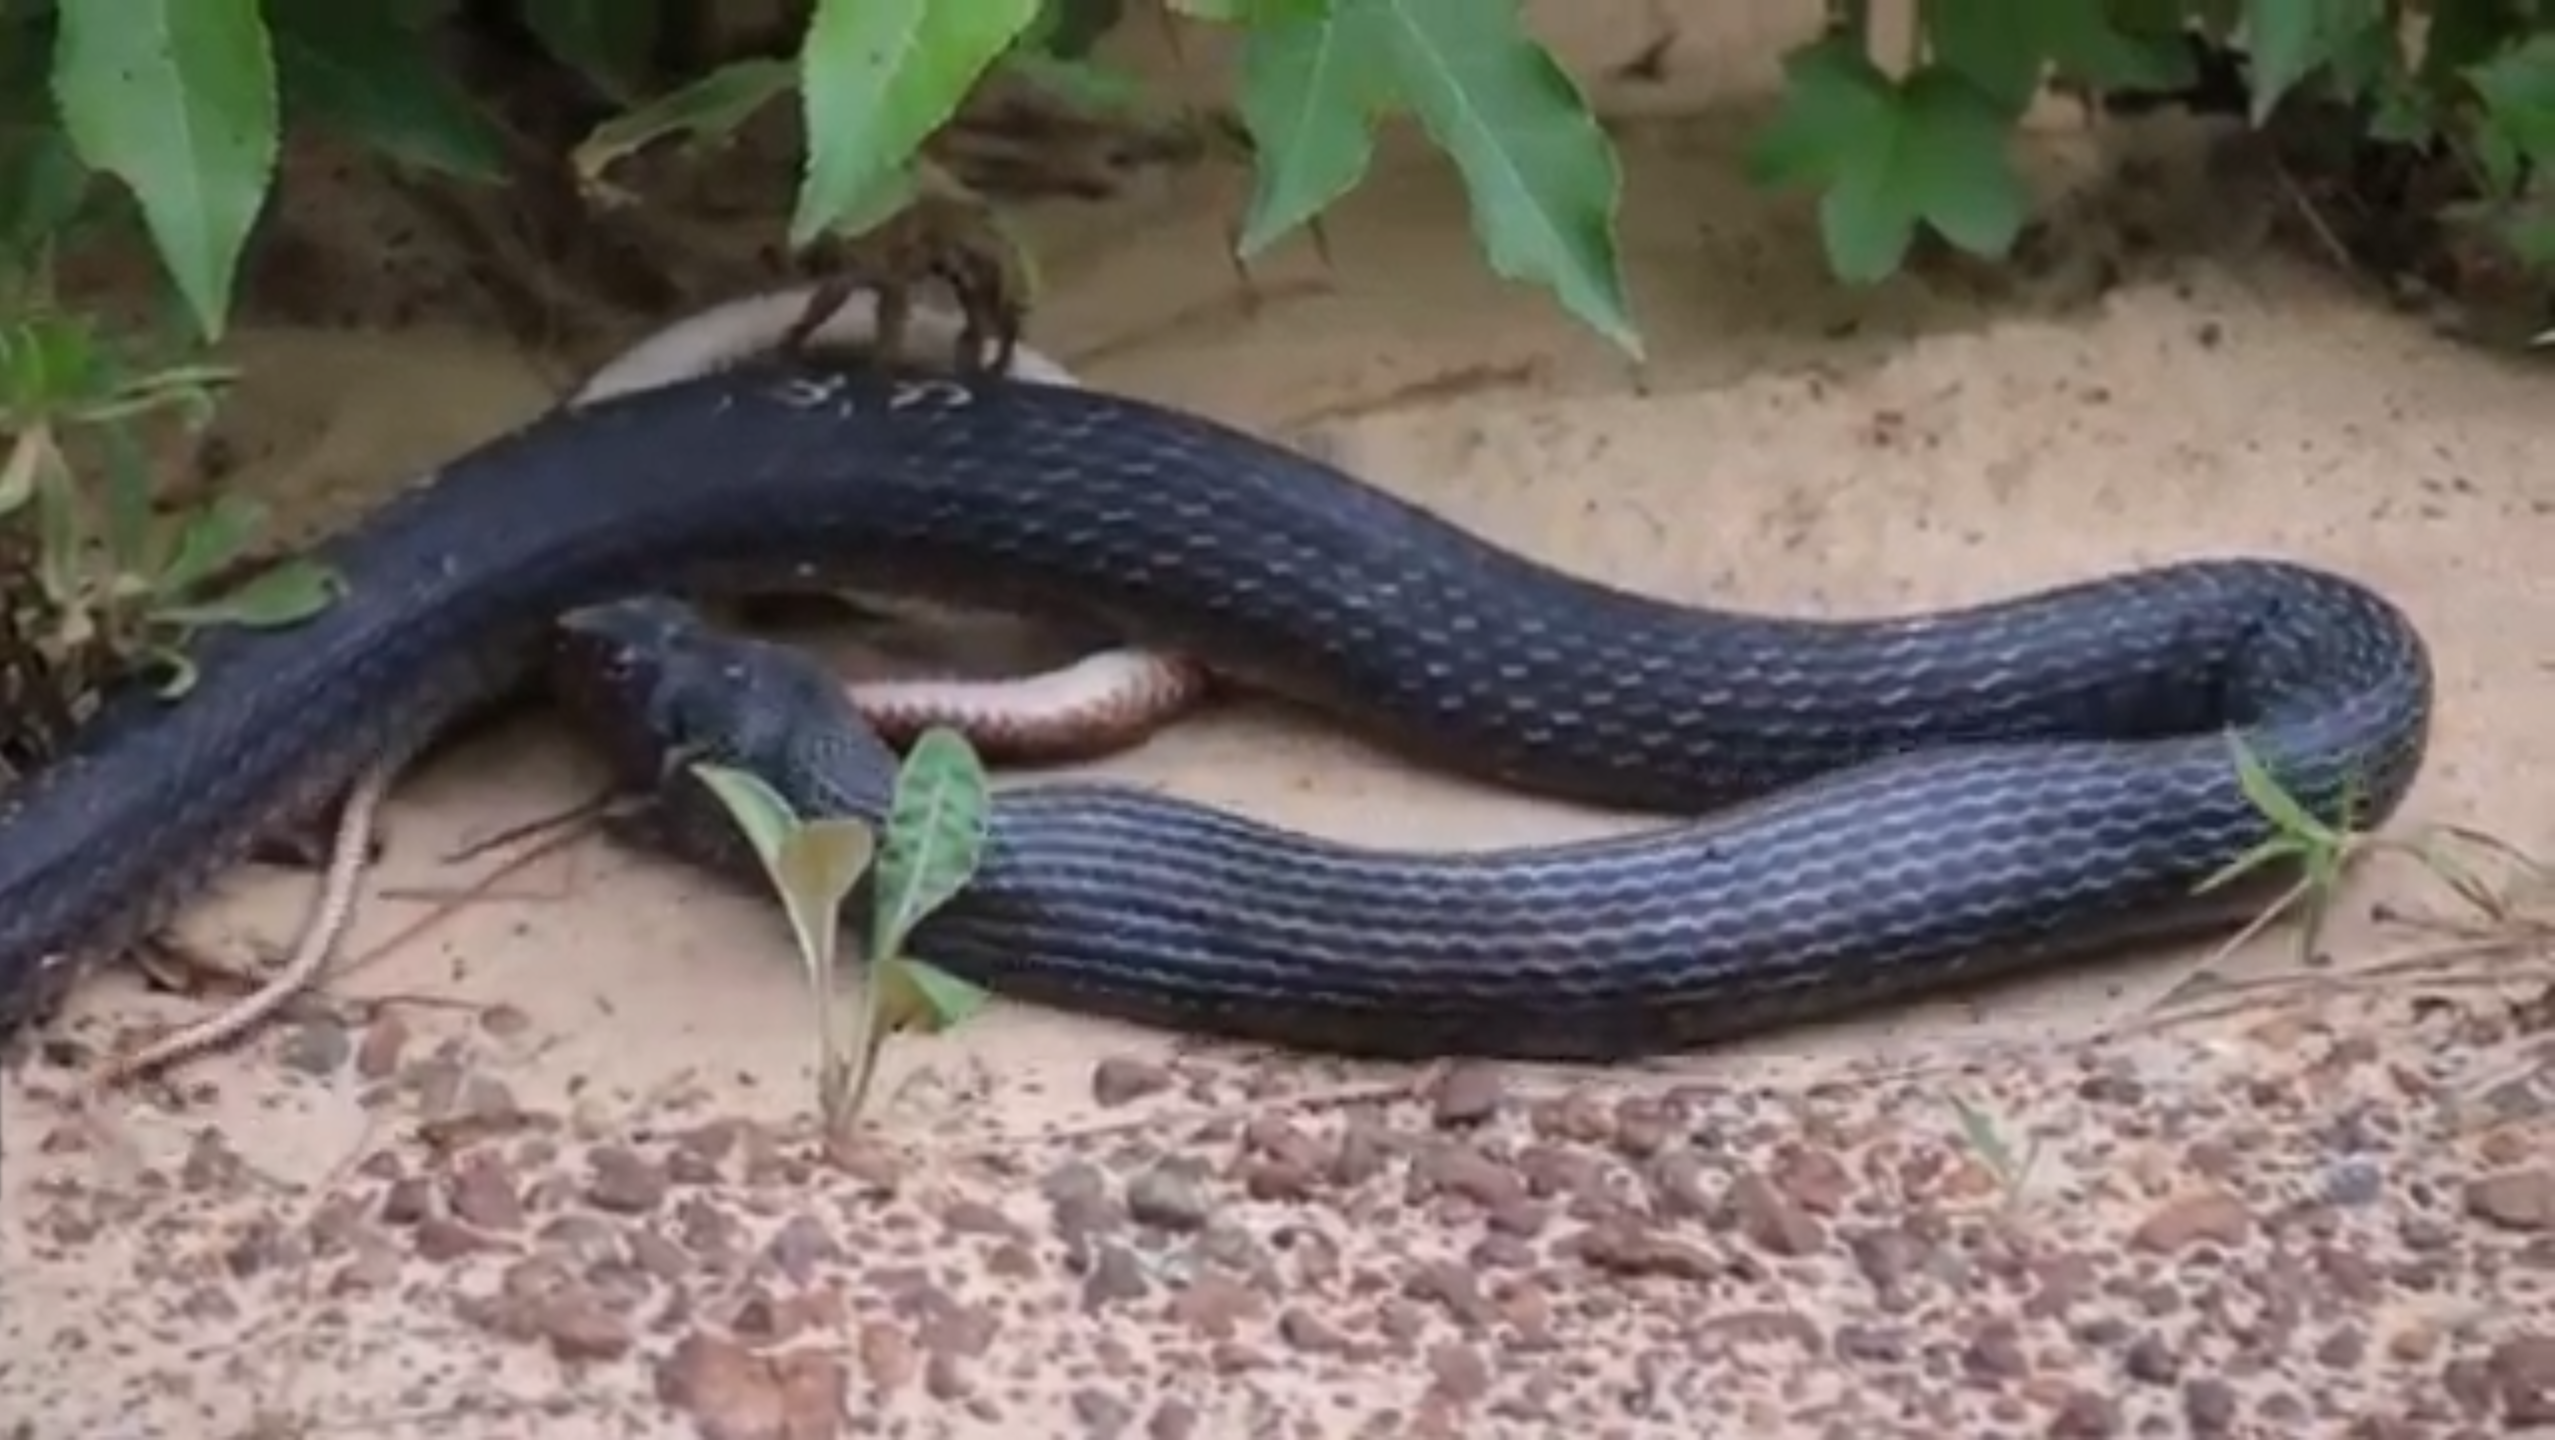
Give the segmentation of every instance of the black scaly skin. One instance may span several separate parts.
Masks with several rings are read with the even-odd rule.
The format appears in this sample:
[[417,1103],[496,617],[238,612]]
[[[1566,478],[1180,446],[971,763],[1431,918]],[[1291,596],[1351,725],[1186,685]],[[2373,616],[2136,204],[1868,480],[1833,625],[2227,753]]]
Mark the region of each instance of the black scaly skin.
[[[2272,562],[2202,562],[2109,578],[1960,612],[1849,624],[1752,618],[1670,604],[1568,576],[1506,551],[1338,472],[1227,427],[1127,398],[1015,381],[926,379],[778,364],[742,368],[542,419],[469,452],[320,550],[352,592],[306,626],[205,637],[197,686],[177,704],[123,696],[64,759],[0,801],[0,1036],[51,1005],[76,967],[55,957],[96,953],[159,921],[256,836],[326,803],[369,763],[407,751],[528,672],[556,615],[624,595],[803,572],[965,601],[1081,612],[1135,641],[1200,656],[1233,678],[1294,696],[1426,761],[1528,791],[1651,812],[1693,814],[1900,751],[1927,755],[1818,785],[1692,838],[1669,865],[1621,842],[1538,862],[1362,860],[1247,825],[1084,791],[1006,800],[1007,832],[1021,835],[1012,904],[1032,920],[935,932],[939,944],[1031,934],[1076,995],[1218,1026],[1261,1004],[1343,1022],[1368,1005],[1411,1036],[1502,995],[1538,1008],[1536,1050],[1605,1050],[1684,1034],[1695,1005],[1727,1011],[1743,992],[1878,985],[1947,937],[2054,933],[2158,904],[2264,832],[2236,791],[2221,727],[2242,722],[2288,786],[2321,812],[2356,778],[2368,821],[2392,812],[2421,765],[2433,685],[2421,637],[2385,600],[2337,577]],[[1263,920],[1377,927],[1347,950],[1325,950],[1274,922],[1225,934],[1205,909],[1147,930],[1117,907],[1140,874],[1210,907],[1256,892]],[[1232,946],[1194,986],[1163,969],[1209,941]],[[1041,866],[1101,864],[1087,886]]]
[[[976,880],[915,932],[913,952],[999,994],[1133,1021],[1307,1048],[1400,1057],[1467,1054],[1597,1062],[1691,1046],[1786,1022],[1825,1018],[1911,993],[2242,923],[2288,877],[2276,870],[2204,897],[2192,888],[2265,835],[2219,736],[2149,742],[1982,746],[1876,762],[1704,820],[1622,838],[1464,854],[1397,853],[1332,843],[1169,797],[1109,784],[1042,784],[999,793]],[[643,597],[567,616],[560,693],[610,752],[625,783],[660,802],[636,829],[676,853],[759,887],[768,883],[734,825],[683,766],[702,759],[758,773],[801,813],[887,821],[899,764],[824,669],[792,649],[718,634],[682,603]],[[2382,808],[2411,764],[2402,708],[2374,705],[2353,724],[2277,715],[2254,738],[2319,796],[2343,789],[2342,760],[2371,760]],[[2303,572],[2232,566],[2209,574],[2285,589]],[[2339,586],[2326,594],[2348,614],[2366,601]],[[2256,636],[2267,653],[2308,634]],[[2341,736],[2382,747],[2344,756]]]

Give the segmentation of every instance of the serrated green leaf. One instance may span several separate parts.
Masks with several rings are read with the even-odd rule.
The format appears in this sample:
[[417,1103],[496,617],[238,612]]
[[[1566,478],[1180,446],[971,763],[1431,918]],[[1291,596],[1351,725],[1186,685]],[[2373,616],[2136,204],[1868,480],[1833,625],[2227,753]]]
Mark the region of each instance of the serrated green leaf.
[[641,82],[662,33],[663,6],[643,0],[520,0],[522,20],[554,57],[574,69],[625,107],[639,100]]
[[2028,199],[2009,156],[2010,118],[1993,100],[1943,65],[1928,65],[1895,86],[1858,54],[1824,42],[1795,52],[1782,110],[1751,152],[1751,167],[1762,180],[1823,185],[1819,204],[1821,237],[1833,273],[1855,283],[1873,283],[1898,270],[1921,222],[1970,253],[1994,257],[2007,251],[2028,216]]
[[2243,23],[2252,69],[2252,122],[2258,126],[2267,120],[2281,99],[2374,24],[2382,23],[2382,0],[2242,0]]
[[275,63],[258,0],[65,0],[52,80],[67,134],[86,165],[116,176],[131,189],[165,265],[201,332],[216,340],[224,333],[242,250],[268,194],[279,145],[280,117]]
[[2555,33],[2534,36],[2466,70],[2466,78],[2484,107],[2484,121],[2530,165],[2539,168],[2555,166]]
[[900,767],[880,861],[871,950],[874,963],[900,956],[915,927],[967,885],[979,865],[989,823],[989,790],[983,767],[963,738],[953,730],[935,726],[917,739]]
[[973,0],[961,5],[929,0],[818,0],[800,54],[799,79],[808,161],[790,226],[791,245],[801,248],[871,202],[870,195],[910,162],[924,140],[946,123],[983,74],[1038,17],[1038,0]]
[[1621,188],[1619,159],[1571,76],[1523,28],[1517,0],[1335,0],[1334,11],[1368,7],[1376,31],[1385,38],[1396,94],[1464,176],[1475,230],[1494,272],[1510,280],[1547,285],[1567,310],[1637,360],[1644,355],[1618,253],[1615,227]]
[[735,61],[639,108],[598,125],[570,154],[570,165],[586,183],[596,182],[611,165],[647,146],[669,138],[716,139],[731,134],[765,106],[785,94],[796,84],[797,70],[790,62],[765,58]]
[[1846,37],[1829,37],[1796,47],[1783,58],[1784,83],[1776,115],[1748,146],[1745,166],[1754,183],[1774,187],[1830,185],[1851,168],[1871,137],[1889,125],[1896,99],[1891,80],[1873,64],[1861,46]]
[[504,176],[504,152],[496,131],[471,98],[448,79],[426,38],[388,7],[335,0],[262,0],[274,38],[276,62],[285,106],[393,159],[470,180],[492,182]]
[[1951,72],[1931,66],[1911,76],[1902,89],[1898,114],[1904,137],[1900,158],[1905,167],[1917,215],[1955,245],[1983,258],[2003,255],[2018,235],[2028,215],[2028,199],[2008,152],[2011,134],[2007,118],[1990,100]]
[[1394,78],[1384,63],[1387,39],[1374,23],[1378,8],[1353,2],[1342,10],[1302,17],[1276,17],[1251,26],[1242,37],[1238,109],[1256,150],[1254,191],[1236,248],[1249,259],[1323,212],[1362,180],[1371,162],[1373,118],[1393,103]]
[[2106,90],[2173,91],[2193,84],[2198,71],[2177,14],[2174,24],[2148,29],[2136,15],[2125,16],[2102,0],[2054,0],[2047,9],[2036,12],[2045,47],[2053,66],[2073,81]]
[[1921,0],[1919,20],[1934,59],[1977,86],[1981,91],[2018,114],[2036,94],[2049,53],[2045,18],[2054,11],[2094,5],[2098,0]]

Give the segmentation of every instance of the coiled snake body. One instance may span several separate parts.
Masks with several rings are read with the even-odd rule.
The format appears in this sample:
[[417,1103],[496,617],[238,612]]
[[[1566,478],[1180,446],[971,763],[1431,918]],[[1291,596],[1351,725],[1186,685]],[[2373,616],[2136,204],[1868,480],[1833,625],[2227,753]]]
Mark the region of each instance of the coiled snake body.
[[[2269,833],[2236,780],[2230,726],[2304,805],[2371,823],[2396,809],[2424,759],[2434,687],[2425,643],[2394,605],[2344,578],[2274,561],[2204,561],[2121,575],[1955,612],[1854,622],[1778,620],[1671,605],[1542,567],[1321,465],[1209,421],[1122,397],[1052,386],[754,364],[549,417],[473,450],[321,551],[351,592],[309,625],[205,637],[196,688],[176,704],[128,696],[0,809],[0,1029],[47,1007],[71,970],[59,957],[131,939],[267,827],[298,817],[524,674],[559,615],[637,592],[795,571],[953,600],[1073,611],[1349,721],[1374,739],[1515,788],[1650,812],[1731,812],[1646,836],[1498,854],[1426,857],[1355,851],[1122,788],[1042,787],[1005,794],[991,869],[927,934],[930,958],[1030,999],[1329,1048],[1607,1057],[1710,1038],[2147,928],[2202,923],[2190,887]],[[856,809],[877,803],[881,760],[842,712],[781,681],[740,685],[686,723],[773,766],[785,792]],[[599,719],[664,743],[663,688],[747,654],[644,606],[585,612],[581,634],[618,656]]]

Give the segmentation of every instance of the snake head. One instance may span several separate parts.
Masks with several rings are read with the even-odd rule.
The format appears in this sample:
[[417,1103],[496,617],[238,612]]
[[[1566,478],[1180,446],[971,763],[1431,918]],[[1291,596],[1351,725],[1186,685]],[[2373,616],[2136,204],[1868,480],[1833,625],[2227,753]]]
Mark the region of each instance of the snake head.
[[553,684],[574,718],[600,741],[624,784],[654,789],[697,761],[761,772],[787,764],[807,736],[859,723],[841,686],[815,660],[786,647],[720,631],[688,603],[661,596],[644,596],[584,607],[561,615]]
[[707,630],[706,621],[688,605],[660,597],[641,597],[585,607],[558,617],[551,666],[551,689],[580,730],[598,745],[619,787],[651,793],[692,760],[683,732],[685,655],[695,636]]

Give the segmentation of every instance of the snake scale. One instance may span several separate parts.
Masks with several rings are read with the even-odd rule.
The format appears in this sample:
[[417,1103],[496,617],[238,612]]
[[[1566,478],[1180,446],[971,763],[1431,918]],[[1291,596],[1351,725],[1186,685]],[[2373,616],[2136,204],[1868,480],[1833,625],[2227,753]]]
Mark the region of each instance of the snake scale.
[[1672,604],[1542,566],[1318,462],[1200,417],[1123,396],[1004,378],[952,379],[768,361],[541,418],[478,447],[319,549],[349,592],[308,625],[203,636],[187,697],[119,696],[65,758],[15,789],[0,810],[0,1031],[49,1009],[83,956],[135,939],[268,828],[311,815],[371,766],[402,757],[554,656],[577,708],[626,757],[677,747],[739,756],[809,807],[875,811],[890,763],[823,673],[632,594],[828,574],[960,604],[1071,612],[1339,718],[1378,743],[1520,790],[1688,819],[1640,835],[1532,849],[1428,856],[1348,848],[1133,789],[1059,784],[1004,791],[984,874],[916,940],[921,954],[1017,996],[1132,1018],[1344,1051],[1622,1058],[2226,917],[2190,889],[2269,832],[2240,786],[2228,735],[2237,732],[2304,805],[2372,824],[2395,811],[2424,762],[2435,694],[2427,645],[2400,609],[2352,580],[2279,560],[2192,560],[1939,613],[1843,621],[1769,618]]

